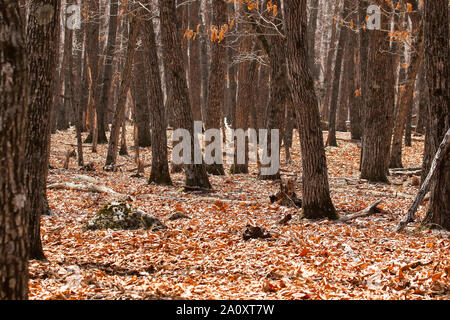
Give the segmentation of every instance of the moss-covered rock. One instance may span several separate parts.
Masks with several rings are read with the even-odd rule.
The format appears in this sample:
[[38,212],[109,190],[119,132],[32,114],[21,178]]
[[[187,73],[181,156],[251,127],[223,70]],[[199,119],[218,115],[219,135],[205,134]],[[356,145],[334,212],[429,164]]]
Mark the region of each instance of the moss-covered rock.
[[122,200],[118,200],[109,203],[104,206],[86,223],[83,226],[84,229],[91,230],[108,229],[129,230],[144,229],[154,231],[156,231],[168,228],[155,217],[137,208]]

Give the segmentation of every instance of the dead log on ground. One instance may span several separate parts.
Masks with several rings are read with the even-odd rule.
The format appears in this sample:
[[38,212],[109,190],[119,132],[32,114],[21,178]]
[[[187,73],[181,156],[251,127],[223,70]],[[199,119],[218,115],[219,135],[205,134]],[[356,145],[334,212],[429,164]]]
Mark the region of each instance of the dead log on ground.
[[422,202],[425,196],[430,189],[431,183],[440,164],[446,152],[450,145],[450,129],[449,129],[443,139],[436,153],[432,163],[428,174],[426,178],[418,192],[417,196],[409,209],[407,215],[399,223],[397,227],[396,232],[401,232],[409,223],[414,222],[415,218],[415,214],[419,206]]
[[382,210],[377,207],[381,202],[383,200],[377,200],[377,201],[373,203],[369,206],[363,210],[356,213],[352,214],[339,218],[336,222],[344,223],[359,218],[366,217],[382,212],[380,211]]

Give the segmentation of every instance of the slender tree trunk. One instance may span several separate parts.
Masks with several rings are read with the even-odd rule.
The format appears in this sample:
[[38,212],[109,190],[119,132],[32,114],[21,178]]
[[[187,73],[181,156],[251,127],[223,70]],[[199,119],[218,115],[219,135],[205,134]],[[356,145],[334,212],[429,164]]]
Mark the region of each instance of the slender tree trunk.
[[149,179],[149,183],[154,183],[160,185],[172,185],[169,171],[167,145],[167,127],[165,111],[163,100],[163,95],[161,87],[161,80],[154,29],[152,20],[149,19],[144,22],[143,30],[144,52],[144,59],[147,83],[149,93],[148,96],[148,103],[150,106],[152,126],[152,161],[151,174]]
[[[211,52],[212,56],[211,69],[211,73],[209,81],[209,89],[206,120],[205,129],[220,129],[222,125],[224,97],[226,82],[226,61],[225,56],[226,52],[225,41],[221,41],[220,43],[216,42],[211,44]],[[218,1],[213,7],[213,23],[218,29],[220,31],[223,25],[227,24],[227,4],[222,1]],[[223,162],[206,165],[208,173],[215,175],[225,175],[223,166]],[[215,159],[216,157],[215,152],[211,155]],[[211,143],[219,143],[216,141],[211,141],[208,145]],[[220,141],[220,146],[222,151],[222,141]]]
[[183,62],[183,54],[181,50],[181,35],[178,31],[175,1],[169,0],[162,0],[159,2],[160,6],[161,34],[165,55],[167,72],[172,85],[173,97],[173,106],[175,122],[178,128],[186,129],[189,133],[191,138],[191,163],[185,163],[186,185],[210,189],[211,187],[203,160],[201,164],[194,164],[196,150],[201,150],[199,143],[194,137],[194,123]]
[[20,13],[18,1],[1,1],[0,20],[0,64],[2,68],[0,75],[0,155],[0,226],[0,300],[15,300],[28,298],[28,252],[29,248],[28,235],[28,218],[26,209],[27,193],[25,178],[25,164],[24,159],[25,153],[28,100],[29,93],[27,75],[27,57],[24,31],[26,23]]
[[325,218],[336,219],[337,215],[330,196],[325,153],[322,132],[320,128],[320,116],[312,78],[308,63],[307,31],[306,0],[292,0],[285,8],[285,17],[287,34],[287,58],[289,66],[290,84],[291,93],[298,119],[301,145],[303,174],[302,178],[303,184],[303,213],[308,218]]
[[[57,130],[67,130],[69,127],[69,112],[71,108],[71,103],[72,101],[69,92],[72,85],[70,82],[70,75],[72,67],[69,60],[71,59],[72,55],[72,44],[73,38],[71,30],[68,28],[64,28],[63,59],[59,75],[61,85],[61,89],[64,88],[64,97],[62,102],[57,105],[58,109],[57,116]],[[68,1],[66,0],[66,4],[64,8],[66,9],[68,6]],[[67,19],[62,19],[64,23]],[[59,90],[58,94],[61,94],[61,90]]]
[[135,111],[135,120],[137,127],[138,142],[140,147],[150,147],[152,138],[150,126],[151,120],[150,111],[147,92],[148,88],[146,73],[142,71],[145,70],[146,66],[144,62],[144,50],[140,50],[136,52],[135,61],[133,71],[133,92]]
[[336,23],[331,25],[331,36],[328,48],[326,66],[324,78],[324,85],[326,86],[325,91],[325,97],[322,103],[322,118],[329,120],[329,104],[331,95],[332,87],[332,72],[334,64],[333,63],[336,53],[335,46],[336,48],[336,38],[338,34],[338,26],[337,21],[339,20],[340,12],[340,2],[336,2],[334,6],[334,15]]
[[[256,62],[252,61],[241,61],[238,66],[238,80],[235,125],[235,130],[242,130],[246,132],[249,126],[249,110],[251,110],[252,106],[253,83],[256,75]],[[247,136],[245,138],[245,160],[242,164],[242,159],[238,159],[238,139],[235,136],[234,143],[234,162],[231,168],[231,174],[246,174],[249,172],[248,163],[248,144],[249,140]],[[240,49],[240,53],[243,54],[251,52],[254,47],[253,38],[246,34],[241,41]],[[240,27],[242,32],[251,32],[251,26],[247,23],[243,23]],[[239,150],[242,154],[243,150]]]
[[337,111],[336,124],[336,131],[342,132],[346,132],[347,128],[346,124],[348,116],[348,100],[349,92],[351,84],[351,80],[354,76],[349,74],[349,64],[353,63],[352,59],[351,50],[346,42],[346,47],[344,50],[345,57],[343,58],[342,65],[342,69],[340,83],[339,88],[340,86]]
[[88,8],[86,31],[86,52],[85,50],[86,65],[88,69],[88,82],[90,85],[90,89],[88,101],[88,119],[90,126],[90,132],[85,142],[93,144],[93,152],[96,152],[95,148],[98,140],[94,140],[95,135],[98,139],[98,128],[96,121],[96,117],[98,101],[98,91],[99,70],[98,66],[99,56],[99,37],[100,33],[99,20],[99,4],[97,0],[87,0]]
[[106,114],[108,109],[108,103],[110,99],[112,80],[113,62],[117,36],[118,0],[110,1],[109,12],[108,37],[106,47],[106,51],[103,69],[103,86],[102,86],[100,99],[97,105],[97,117],[98,143],[104,144],[108,142],[105,131],[105,124],[107,124]]
[[208,97],[209,79],[208,49],[208,39],[209,35],[206,31],[211,25],[209,17],[208,8],[208,0],[198,0],[203,2],[201,10],[199,12],[199,20],[202,21],[205,27],[201,28],[203,31],[200,37],[200,53],[199,57],[200,63],[201,89],[201,110],[203,119],[203,123],[206,123]]
[[358,9],[359,21],[360,28],[359,35],[359,62],[360,82],[361,86],[359,91],[360,109],[362,134],[361,139],[361,152],[360,167],[362,163],[364,155],[364,143],[363,143],[366,124],[367,97],[368,89],[368,66],[369,31],[366,27],[366,22],[367,10],[370,4],[368,0],[360,0]]
[[[339,92],[343,58],[344,50],[346,46],[347,38],[347,29],[345,26],[341,26],[340,31],[337,47],[336,59],[334,69],[333,84],[331,92],[330,104],[329,123],[329,133],[327,143],[328,146],[338,146],[336,138],[336,118]],[[344,0],[344,5],[342,17],[345,19],[349,11],[349,0]]]
[[413,8],[413,12],[410,15],[412,23],[413,34],[415,34],[415,40],[412,44],[411,60],[407,70],[404,88],[399,90],[399,97],[397,115],[394,127],[393,135],[393,139],[390,158],[390,168],[402,168],[402,140],[408,114],[409,110],[412,108],[414,91],[417,74],[418,73],[422,57],[423,39],[423,30],[420,13],[418,10],[418,5],[416,1],[410,1]]
[[112,126],[105,167],[110,166],[115,166],[117,158],[120,130],[125,120],[125,116],[127,97],[131,81],[131,76],[134,58],[139,30],[141,25],[139,20],[136,18],[132,18],[130,25],[127,53],[125,64],[123,69],[118,101],[115,111]]
[[[195,39],[189,42],[189,89],[194,119],[196,121],[202,121],[202,104],[201,100],[202,88],[202,82],[197,79],[201,71],[200,64],[200,48],[201,42],[200,35],[196,35]],[[196,32],[199,24],[201,25],[201,12],[200,7],[202,1],[198,0],[192,2],[189,6],[189,28]]]
[[[362,135],[361,120],[361,103],[359,91],[361,83],[360,74],[359,70],[355,67],[359,65],[358,34],[354,28],[352,28],[349,30],[347,47],[350,50],[346,53],[349,55],[345,69],[348,70],[349,79],[348,100],[350,113],[350,126],[351,136],[353,140],[360,140]],[[350,21],[353,21],[355,26],[359,25],[358,6],[358,0],[350,0]]]
[[[448,2],[444,0],[437,0],[433,1],[426,1],[424,4],[425,69],[427,73],[427,80],[429,92],[429,108],[431,111],[431,140],[436,150],[450,126],[450,105],[449,82],[449,46],[448,41],[449,37],[448,20]],[[438,169],[435,182],[432,187],[430,204],[428,212],[424,222],[440,226],[450,231],[450,148],[446,148],[446,153],[442,162]]]
[[[319,2],[319,0],[310,0],[310,13],[308,21],[308,35],[309,37],[308,42],[310,67],[312,71],[314,76],[318,74],[318,66],[315,61],[316,53],[316,46],[315,37],[318,24]],[[318,79],[315,76],[313,80],[317,81]]]
[[[272,154],[272,152],[281,152],[280,147],[276,150],[271,149],[272,130],[279,130],[280,134],[280,142],[282,137],[281,131],[283,128],[286,102],[286,98],[289,93],[289,90],[286,77],[287,72],[286,61],[286,44],[281,36],[273,36],[268,38],[269,50],[270,70],[271,88],[267,109],[266,129],[268,130],[268,154]],[[259,178],[263,180],[277,180],[281,178],[279,171],[272,175],[264,175],[260,174]],[[278,0],[273,2],[274,5],[281,7],[281,2]],[[310,59],[314,60],[314,52],[310,52]],[[313,61],[310,60],[310,67],[313,67]],[[311,30],[315,30],[315,26],[312,25]],[[317,6],[317,0],[312,2],[316,2],[314,5]],[[317,22],[318,21],[312,22],[316,26]],[[312,15],[318,15],[313,11]],[[317,17],[312,19],[317,20]]]
[[[388,182],[387,176],[390,145],[392,134],[393,114],[395,97],[394,78],[393,68],[394,60],[392,55],[389,51],[389,43],[384,30],[389,30],[390,22],[390,18],[383,15],[381,17],[381,30],[369,30],[370,40],[368,62],[370,66],[367,76],[368,80],[366,103],[371,108],[367,108],[363,144],[363,154],[361,166],[361,178],[376,182]],[[375,4],[379,5],[382,11],[389,12],[389,5],[382,0],[378,0]]]

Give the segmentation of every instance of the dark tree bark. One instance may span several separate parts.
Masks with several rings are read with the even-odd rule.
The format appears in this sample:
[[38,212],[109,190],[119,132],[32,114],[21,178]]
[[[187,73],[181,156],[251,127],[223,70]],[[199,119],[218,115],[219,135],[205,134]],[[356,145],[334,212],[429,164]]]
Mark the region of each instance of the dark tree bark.
[[[211,53],[212,57],[209,84],[209,88],[208,101],[206,109],[207,112],[205,125],[205,129],[220,129],[222,125],[224,97],[226,76],[226,61],[225,56],[226,52],[225,43],[226,40],[211,44]],[[220,33],[221,27],[227,23],[227,5],[223,0],[217,1],[213,7],[213,24],[217,27]],[[226,175],[222,163],[214,163],[206,166],[208,173],[215,175]],[[213,158],[215,158],[216,154],[212,154]]]
[[[274,35],[276,36],[267,37],[268,49],[267,47],[270,64],[270,94],[268,103],[265,127],[268,131],[268,154],[275,152],[280,152],[280,149],[276,150],[271,150],[271,130],[279,130],[279,137],[281,142],[282,136],[281,132],[283,128],[285,113],[286,98],[289,93],[289,90],[286,77],[287,72],[286,61],[286,44],[282,36]],[[281,178],[279,171],[272,175],[264,175],[260,174],[259,178],[263,180],[277,180]],[[267,18],[275,24],[279,23],[280,17]],[[273,4],[281,8],[281,4],[279,0],[273,2]],[[310,56],[309,58],[314,60],[314,52],[310,52]],[[314,61],[309,60],[311,67],[312,67]],[[315,26],[311,26],[311,30],[315,30]],[[316,13],[312,13],[312,15],[317,15],[317,11]],[[317,21],[311,23],[316,25]],[[270,34],[270,29],[266,32]],[[282,31],[282,27],[278,28]],[[317,20],[317,18],[312,17]]]
[[138,142],[139,147],[150,147],[152,137],[150,127],[151,119],[150,114],[150,110],[148,102],[148,95],[147,93],[148,87],[145,71],[144,54],[143,49],[136,52],[135,62],[133,69],[133,84],[132,88],[134,100],[136,121],[137,128]]
[[[361,167],[361,178],[376,182],[388,182],[387,176],[390,145],[392,135],[393,115],[395,97],[394,78],[393,68],[394,60],[393,56],[389,51],[389,43],[384,30],[389,30],[390,24],[390,18],[383,13],[381,16],[381,30],[370,30],[369,33],[370,40],[368,62],[370,66],[367,76],[368,81],[367,88],[367,96],[365,100],[367,106],[366,117],[363,143],[363,151]],[[389,12],[390,9],[388,4],[381,0],[379,0],[375,3],[385,12]]]
[[24,162],[29,91],[27,77],[27,58],[24,31],[25,20],[21,17],[18,2],[14,0],[2,0],[0,4],[0,64],[2,68],[0,75],[0,155],[0,226],[0,300],[28,299],[28,251],[29,247],[28,234],[28,218],[26,209],[27,193]]
[[160,14],[162,42],[164,47],[166,65],[169,81],[170,79],[173,95],[173,106],[175,123],[178,128],[186,129],[190,133],[191,141],[191,163],[185,165],[186,185],[210,189],[211,187],[204,164],[194,164],[195,154],[195,150],[200,148],[194,138],[194,123],[183,62],[183,54],[181,48],[181,34],[178,33],[175,1],[170,0],[160,0]]
[[[359,52],[359,70],[360,86],[361,84],[359,95],[360,106],[361,124],[362,133],[361,138],[363,143],[364,138],[366,115],[367,104],[366,97],[367,99],[368,83],[368,66],[369,30],[365,27],[366,23],[367,9],[370,5],[368,0],[358,0],[358,12],[360,29],[359,34],[359,46],[358,44]],[[361,152],[360,167],[362,162],[364,144],[361,142]]]
[[134,58],[139,31],[141,25],[140,20],[133,17],[130,23],[130,27],[126,59],[122,74],[121,83],[119,91],[118,102],[114,114],[110,138],[106,160],[105,167],[110,166],[115,166],[117,159],[120,130],[124,125],[126,106],[128,91],[130,87],[132,70]]
[[291,93],[299,123],[299,129],[301,145],[303,174],[302,178],[303,184],[303,213],[308,218],[325,218],[336,219],[337,215],[330,196],[325,153],[322,132],[320,126],[320,118],[317,99],[315,94],[313,81],[308,63],[307,31],[306,0],[292,0],[285,8],[285,18],[287,34],[287,58],[289,66],[290,84]]
[[[427,79],[429,94],[429,108],[431,111],[431,142],[434,146],[435,151],[441,142],[450,126],[450,105],[449,82],[449,46],[448,41],[449,37],[448,20],[448,2],[444,0],[437,0],[424,2],[424,25],[425,69],[427,73]],[[450,231],[450,148],[446,148],[446,152],[437,173],[435,182],[432,188],[430,205],[425,222],[440,226]]]
[[410,147],[412,146],[412,121],[413,113],[412,115],[413,109],[413,104],[412,101],[410,105],[409,105],[406,119],[405,128],[405,136],[404,140],[405,146]]
[[[235,130],[242,129],[245,133],[249,127],[249,111],[252,107],[252,96],[254,92],[253,88],[254,88],[253,82],[256,77],[256,61],[241,61],[238,66],[238,81],[235,117]],[[231,174],[246,174],[249,172],[248,163],[248,144],[249,140],[247,136],[245,138],[245,163],[239,163],[238,158],[238,140],[235,136],[234,143],[234,162],[231,168]],[[254,47],[253,39],[250,33],[252,29],[250,23],[244,23],[239,26],[240,30],[243,34],[240,46],[240,53],[243,54],[251,52]]]
[[114,0],[110,2],[109,14],[108,37],[106,47],[106,51],[103,69],[103,86],[101,90],[101,95],[97,105],[97,117],[98,143],[104,144],[108,142],[105,131],[106,120],[105,116],[108,109],[108,102],[110,99],[112,80],[112,70],[114,54],[116,44],[117,32],[118,0]]
[[426,126],[428,119],[427,105],[426,100],[427,96],[426,95],[427,91],[425,75],[426,71],[424,69],[424,63],[422,63],[419,72],[417,81],[418,81],[417,87],[417,91],[418,97],[417,95],[418,105],[418,117],[417,124],[415,129],[416,133],[421,134],[425,134]]
[[350,51],[346,43],[346,47],[344,50],[345,58],[342,62],[342,68],[339,87],[339,92],[338,105],[336,115],[336,131],[341,132],[347,132],[346,122],[348,117],[348,92],[350,84],[350,75],[348,72],[348,68],[345,67],[348,65],[349,56],[351,56]]
[[167,126],[161,86],[161,80],[154,29],[152,20],[149,19],[144,22],[143,31],[144,53],[144,59],[148,89],[148,103],[150,106],[152,125],[152,161],[151,174],[149,179],[149,183],[154,183],[160,185],[172,185],[169,171],[167,145]]
[[[195,39],[189,42],[189,88],[191,103],[193,111],[193,116],[195,121],[202,121],[202,104],[201,100],[202,88],[202,82],[197,79],[201,71],[200,66],[200,48],[201,42],[198,34]],[[197,31],[197,27],[200,23],[201,26],[201,12],[200,7],[201,1],[193,1],[189,6],[189,28],[195,32]]]
[[60,1],[55,0],[31,1],[27,32],[27,40],[29,82],[31,92],[30,103],[30,108],[28,116],[28,136],[26,146],[26,163],[29,204],[27,209],[30,214],[29,230],[30,244],[30,259],[45,260],[40,237],[40,215],[48,214],[49,210],[47,202],[46,187],[49,163],[50,139],[50,120],[53,107],[54,75],[56,65],[57,51],[59,47],[59,19]]

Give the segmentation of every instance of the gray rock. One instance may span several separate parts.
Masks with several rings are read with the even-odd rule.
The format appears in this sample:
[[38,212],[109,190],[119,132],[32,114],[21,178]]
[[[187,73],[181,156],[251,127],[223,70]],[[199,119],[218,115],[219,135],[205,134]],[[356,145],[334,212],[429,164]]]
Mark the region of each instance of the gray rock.
[[154,216],[147,213],[137,208],[122,200],[116,200],[118,201],[113,201],[107,204],[96,213],[88,222],[83,225],[83,228],[89,230],[109,229],[124,230],[131,230],[142,229],[154,231],[162,230],[167,228],[161,221]]

